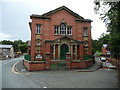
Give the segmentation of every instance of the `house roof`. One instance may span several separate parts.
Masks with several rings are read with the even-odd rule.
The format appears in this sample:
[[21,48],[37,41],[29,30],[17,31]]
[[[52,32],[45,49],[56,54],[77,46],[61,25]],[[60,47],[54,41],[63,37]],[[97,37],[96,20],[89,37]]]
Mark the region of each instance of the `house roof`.
[[61,10],[65,10],[77,18],[78,18],[78,22],[80,20],[84,20],[87,21],[85,20],[90,21],[92,20],[88,19],[84,19],[83,17],[76,13],[71,10],[65,6],[62,6],[58,8],[50,11],[41,15],[33,14],[29,17],[32,18],[39,18],[46,19],[50,19],[50,15],[51,15]]
[[106,48],[108,47],[108,44],[103,44],[103,47]]
[[13,46],[11,45],[0,45],[0,48],[11,48]]
[[81,19],[85,19],[84,18],[71,10],[65,6],[62,6],[54,10],[48,12],[42,15],[43,16],[48,16],[57,12],[61,10],[65,10],[74,16]]

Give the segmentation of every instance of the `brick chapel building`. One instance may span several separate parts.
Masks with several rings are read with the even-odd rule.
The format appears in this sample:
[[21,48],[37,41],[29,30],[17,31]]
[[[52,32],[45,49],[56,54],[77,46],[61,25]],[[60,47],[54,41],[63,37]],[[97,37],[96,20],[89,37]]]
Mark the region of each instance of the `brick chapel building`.
[[70,54],[71,55],[71,59],[77,59],[81,60],[85,59],[82,57],[85,55],[92,55],[92,49],[91,30],[91,22],[93,22],[89,19],[85,19],[65,6],[63,6],[53,10],[41,15],[32,14],[30,17],[32,20],[33,21],[29,23],[31,31],[31,46],[30,48],[31,60],[34,60],[33,61],[37,59],[36,57],[42,56],[42,58],[45,58],[47,54],[48,55],[49,55],[51,60],[61,60],[66,59],[66,54]]

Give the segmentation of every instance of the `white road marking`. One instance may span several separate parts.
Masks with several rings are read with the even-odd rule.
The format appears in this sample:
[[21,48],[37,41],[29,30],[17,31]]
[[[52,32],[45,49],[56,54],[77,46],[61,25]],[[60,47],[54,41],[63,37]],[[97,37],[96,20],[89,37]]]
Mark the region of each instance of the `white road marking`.
[[43,88],[48,88],[44,86]]

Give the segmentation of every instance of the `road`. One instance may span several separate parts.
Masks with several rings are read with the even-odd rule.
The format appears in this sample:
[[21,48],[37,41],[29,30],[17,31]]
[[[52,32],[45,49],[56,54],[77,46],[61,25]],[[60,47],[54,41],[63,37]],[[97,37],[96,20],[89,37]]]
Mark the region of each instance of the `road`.
[[94,72],[77,72],[76,70],[54,71],[44,71],[30,72],[30,74],[22,74],[24,73],[19,74],[12,72],[12,70],[11,69],[16,62],[22,60],[23,57],[19,57],[19,58],[8,60],[0,61],[1,64],[2,62],[2,68],[0,65],[0,69],[2,69],[2,76],[1,75],[0,79],[2,78],[2,88],[117,88],[118,84],[117,73],[115,70],[105,69],[101,69]]
[[28,79],[26,75],[22,74],[17,74],[13,73],[11,69],[15,62],[16,63],[18,61],[23,60],[23,57],[18,58],[9,60],[4,60],[2,63],[2,88],[41,88],[33,82],[29,79]]

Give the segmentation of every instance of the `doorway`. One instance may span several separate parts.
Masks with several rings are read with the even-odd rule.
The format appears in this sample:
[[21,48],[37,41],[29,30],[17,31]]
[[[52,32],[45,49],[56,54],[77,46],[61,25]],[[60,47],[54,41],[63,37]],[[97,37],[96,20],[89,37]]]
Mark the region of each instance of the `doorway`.
[[60,54],[60,59],[63,59],[61,60],[66,59],[66,53],[69,52],[69,48],[67,44],[63,44],[61,45]]

